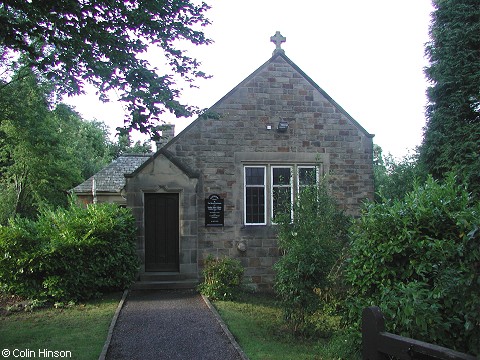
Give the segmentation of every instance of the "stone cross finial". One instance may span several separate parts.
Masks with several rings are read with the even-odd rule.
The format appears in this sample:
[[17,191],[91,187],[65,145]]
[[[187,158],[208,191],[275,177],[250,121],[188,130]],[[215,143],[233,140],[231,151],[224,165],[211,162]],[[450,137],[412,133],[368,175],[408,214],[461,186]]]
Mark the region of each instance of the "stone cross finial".
[[281,44],[285,42],[286,42],[286,37],[282,36],[279,31],[276,31],[275,35],[273,36],[271,36],[270,41],[276,44],[276,48],[273,53],[274,54],[278,52],[280,52],[284,53],[284,51],[285,50],[281,49]]

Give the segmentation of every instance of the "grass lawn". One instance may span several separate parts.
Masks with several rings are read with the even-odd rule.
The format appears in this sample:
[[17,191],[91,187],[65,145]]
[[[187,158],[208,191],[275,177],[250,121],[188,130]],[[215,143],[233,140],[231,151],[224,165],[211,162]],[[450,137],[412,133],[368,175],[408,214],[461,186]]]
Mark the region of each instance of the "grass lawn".
[[[7,349],[12,352],[16,349],[33,351],[33,353],[26,353],[27,357],[47,357],[39,355],[39,349],[46,349],[52,351],[71,351],[71,359],[98,359],[107,336],[109,326],[122,295],[121,293],[114,293],[105,296],[102,299],[62,309],[48,308],[35,310],[31,312],[17,312],[4,316],[0,316],[0,350]],[[11,352],[11,358],[16,357]]]
[[243,350],[251,360],[314,359],[330,360],[337,359],[346,359],[351,360],[360,359],[354,337],[340,331],[336,332],[332,337],[326,339],[320,338],[306,340],[297,338],[290,334],[285,328],[282,322],[282,312],[276,305],[273,297],[262,295],[249,295],[245,294],[238,300],[230,302],[216,301],[214,305]]

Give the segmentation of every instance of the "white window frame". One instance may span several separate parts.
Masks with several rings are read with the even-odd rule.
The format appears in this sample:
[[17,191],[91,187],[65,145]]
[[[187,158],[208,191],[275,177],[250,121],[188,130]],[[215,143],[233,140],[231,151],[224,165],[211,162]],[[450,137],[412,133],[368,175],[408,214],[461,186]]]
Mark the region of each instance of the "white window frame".
[[[267,225],[267,198],[266,191],[267,187],[266,166],[250,165],[245,165],[243,170],[244,174],[244,224],[249,226],[254,225]],[[247,223],[247,187],[258,188],[263,187],[264,210],[263,217],[265,222],[259,223]],[[264,182],[263,186],[259,185],[247,185],[246,176],[247,178],[247,168],[263,168],[263,174]]]
[[[286,165],[276,164],[267,164],[269,163],[260,165],[252,164],[253,165],[245,164],[243,166],[243,206],[244,226],[266,225],[269,224],[276,225],[273,221],[273,215],[274,211],[273,206],[273,196],[275,187],[290,187],[291,207],[291,216],[292,222],[294,217],[293,204],[296,197],[300,192],[300,188],[307,185],[300,185],[300,169],[315,169],[316,175],[316,184],[318,184],[320,179],[322,167],[317,164],[284,164]],[[263,217],[265,222],[259,223],[247,223],[247,187],[262,187],[263,191],[264,205],[263,203],[264,210]],[[246,176],[246,168],[259,168],[263,169],[264,185],[247,185]],[[273,173],[275,168],[288,168],[290,171],[290,184],[277,186],[273,184]],[[266,214],[271,214],[269,219]]]
[[[270,190],[270,206],[271,210],[270,212],[273,225],[274,224],[273,220],[274,216],[274,188],[290,188],[290,194],[291,214],[290,216],[293,220],[293,210],[294,188],[294,165],[275,165],[271,166],[270,173],[270,185],[271,183]],[[283,169],[287,167],[290,171],[290,177],[288,185],[274,185],[274,170],[279,168]]]

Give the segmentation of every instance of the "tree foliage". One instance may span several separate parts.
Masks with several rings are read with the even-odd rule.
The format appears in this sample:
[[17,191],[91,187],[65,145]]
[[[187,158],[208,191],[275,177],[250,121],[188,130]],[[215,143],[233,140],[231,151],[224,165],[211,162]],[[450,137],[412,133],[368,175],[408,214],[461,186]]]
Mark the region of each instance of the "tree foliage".
[[0,192],[3,201],[0,205],[0,223],[5,223],[6,219],[16,214],[30,216],[35,214],[40,203],[65,206],[67,202],[67,191],[96,172],[110,160],[108,134],[103,124],[98,122],[85,122],[73,109],[61,104],[51,111],[51,102],[52,88],[48,82],[41,82],[30,70],[22,68],[14,75],[15,81],[9,86],[0,89]]
[[349,257],[344,274],[350,289],[346,304],[350,322],[359,325],[362,309],[371,305],[379,305],[386,317],[388,330],[397,334],[476,354],[480,354],[480,253],[480,202],[472,200],[464,186],[457,185],[457,180],[451,173],[443,184],[430,177],[423,186],[418,185],[402,200],[367,204],[362,215],[353,228]]
[[[209,7],[205,2],[195,6],[190,0],[77,1],[73,0],[43,1],[3,0],[0,4],[0,46],[2,50],[2,60],[12,59],[12,53],[21,55],[22,62],[28,67],[37,71],[55,84],[60,93],[80,94],[86,82],[95,85],[102,99],[107,99],[109,90],[116,89],[121,101],[125,102],[130,114],[126,122],[126,128],[139,130],[146,133],[154,132],[160,115],[167,110],[178,116],[192,115],[193,108],[179,102],[178,97],[181,90],[176,86],[173,74],[180,74],[183,80],[191,84],[197,78],[206,76],[199,68],[200,63],[179,48],[179,40],[185,40],[196,45],[211,43],[199,29],[209,23],[204,14]],[[154,68],[144,57],[149,45],[162,47],[166,65],[161,69]]]
[[55,118],[54,128],[59,134],[61,140],[58,144],[60,151],[66,152],[68,156],[74,157],[76,169],[70,169],[73,171],[80,170],[80,176],[83,181],[97,172],[112,160],[111,152],[112,144],[109,138],[109,132],[107,127],[102,121],[89,121],[85,120],[73,109],[70,106],[60,103],[50,113]]
[[433,0],[435,9],[430,30],[431,41],[427,44],[426,51],[430,63],[425,72],[432,85],[428,90],[427,124],[424,130],[424,138],[419,157],[429,173],[440,180],[449,171],[454,170],[469,183],[471,191],[480,197],[480,7],[477,0]]
[[424,171],[418,160],[418,153],[412,153],[405,156],[399,160],[396,159],[390,154],[383,156],[381,146],[374,145],[374,167],[375,189],[375,201],[379,202],[388,200],[403,199],[406,194],[413,190],[415,182],[422,183],[426,178]]
[[152,150],[149,141],[144,141],[143,143],[139,140],[134,143],[131,139],[130,134],[128,133],[126,134],[118,134],[117,142],[110,145],[110,154],[113,160],[117,158],[123,154],[149,154]]

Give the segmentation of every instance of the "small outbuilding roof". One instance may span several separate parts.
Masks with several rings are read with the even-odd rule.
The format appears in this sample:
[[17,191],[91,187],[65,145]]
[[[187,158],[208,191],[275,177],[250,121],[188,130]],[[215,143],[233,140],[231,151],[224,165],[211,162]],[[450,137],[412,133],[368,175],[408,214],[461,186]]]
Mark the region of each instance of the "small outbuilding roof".
[[95,190],[99,193],[120,193],[125,184],[125,174],[129,174],[133,172],[152,156],[149,154],[123,154],[97,173],[71,190],[78,194],[92,193],[93,180],[95,177]]

